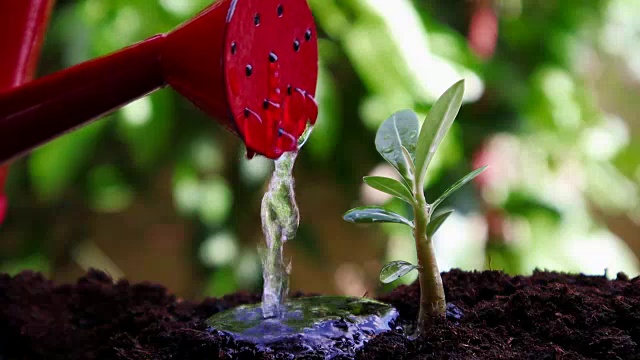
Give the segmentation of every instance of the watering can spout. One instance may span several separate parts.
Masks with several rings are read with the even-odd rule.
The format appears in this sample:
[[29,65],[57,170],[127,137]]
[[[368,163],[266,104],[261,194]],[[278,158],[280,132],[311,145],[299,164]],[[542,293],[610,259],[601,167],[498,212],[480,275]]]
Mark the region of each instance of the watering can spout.
[[220,0],[172,32],[156,36],[109,55],[77,65],[0,94],[0,164],[27,152],[37,146],[113,111],[134,100],[167,85],[172,87],[206,113],[242,139],[250,153],[254,152],[276,160],[285,151],[297,150],[297,141],[309,121],[314,122],[317,115],[317,106],[313,98],[317,81],[318,55],[316,31],[311,12],[305,0]]

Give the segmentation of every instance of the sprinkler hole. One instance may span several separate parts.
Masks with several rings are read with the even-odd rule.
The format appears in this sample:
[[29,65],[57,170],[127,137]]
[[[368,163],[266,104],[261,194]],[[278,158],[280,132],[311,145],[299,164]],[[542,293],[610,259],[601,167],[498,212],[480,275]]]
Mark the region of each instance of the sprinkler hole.
[[274,52],[270,52],[269,57],[269,61],[270,63],[274,63],[278,61],[278,57],[277,56]]
[[313,30],[309,29],[305,32],[305,39],[306,41],[310,41],[312,37],[312,31]]
[[296,39],[293,44],[293,48],[295,52],[298,52],[300,49],[300,41]]
[[290,85],[288,85],[287,89],[287,93],[288,95],[292,95],[292,86]]
[[244,116],[245,118],[249,118],[250,114],[250,112],[249,108],[245,108],[244,111]]
[[269,106],[269,102],[266,98],[263,102],[263,108],[264,110],[268,110]]
[[236,42],[232,42],[231,47],[231,54],[234,55],[236,54],[237,50],[237,46]]
[[260,16],[259,12],[258,14],[257,12],[254,17],[254,24],[255,26],[259,26],[261,21]]
[[247,65],[245,70],[246,72],[246,76],[249,77],[252,75],[253,71],[253,69],[251,65],[249,65],[251,64]]
[[284,132],[285,131],[281,128],[278,128],[278,136],[282,136]]
[[284,9],[282,4],[280,4],[279,6],[278,4],[277,11],[277,15],[280,17],[282,17],[284,13]]

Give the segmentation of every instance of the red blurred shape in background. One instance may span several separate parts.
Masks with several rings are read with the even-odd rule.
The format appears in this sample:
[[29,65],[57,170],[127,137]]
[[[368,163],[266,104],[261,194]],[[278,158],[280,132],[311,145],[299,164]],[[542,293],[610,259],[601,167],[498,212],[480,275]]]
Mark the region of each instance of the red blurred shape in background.
[[498,37],[499,30],[498,23],[498,19],[494,9],[489,6],[484,6],[480,5],[474,12],[470,22],[468,39],[469,45],[473,52],[481,58],[485,60],[490,59],[495,53]]
[[[32,79],[35,71],[45,31],[54,2],[53,0],[0,0],[0,55],[0,91],[6,90],[22,84]],[[4,192],[4,188],[8,170],[7,166],[2,166],[0,170],[0,224],[2,223],[6,214],[7,202]]]

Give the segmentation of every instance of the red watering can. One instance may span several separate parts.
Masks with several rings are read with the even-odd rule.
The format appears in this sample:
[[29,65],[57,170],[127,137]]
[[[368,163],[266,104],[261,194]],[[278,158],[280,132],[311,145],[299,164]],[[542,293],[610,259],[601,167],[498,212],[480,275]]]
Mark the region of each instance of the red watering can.
[[[317,33],[311,12],[305,0],[219,0],[192,19],[171,32],[158,35],[114,53],[30,82],[53,0],[0,0],[0,137],[0,165],[54,138],[89,122],[157,89],[169,85],[244,141],[250,156],[257,153],[273,159],[279,158],[284,152],[296,150],[298,139],[309,122],[314,123],[318,110],[314,99],[318,68]],[[0,222],[3,215],[4,198],[0,194]],[[0,169],[0,190],[6,174]]]

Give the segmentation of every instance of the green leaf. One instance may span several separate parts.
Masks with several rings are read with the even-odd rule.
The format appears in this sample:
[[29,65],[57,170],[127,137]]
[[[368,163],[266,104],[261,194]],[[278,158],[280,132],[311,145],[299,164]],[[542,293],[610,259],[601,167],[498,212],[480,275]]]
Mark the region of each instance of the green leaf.
[[381,125],[377,132],[375,142],[376,148],[383,158],[397,169],[401,176],[409,182],[413,182],[414,179],[410,171],[411,165],[407,161],[402,151],[403,145],[412,155],[415,151],[420,125],[416,114],[410,110],[404,110],[394,114]]
[[487,169],[488,165],[483,167],[475,170],[459,180],[442,194],[432,205],[432,211],[436,209],[446,198],[466,184],[475,178]]
[[441,226],[454,211],[455,210],[449,210],[437,216],[431,220],[427,226],[427,237],[430,238],[434,235]]
[[436,102],[429,112],[422,126],[419,137],[415,154],[416,177],[419,184],[423,184],[426,171],[437,149],[450,128],[461,107],[464,91],[464,80],[461,80],[448,89]]
[[405,261],[394,261],[385,265],[380,272],[379,277],[381,282],[387,284],[392,282],[396,280],[410,272],[418,268],[418,266]]
[[394,179],[384,177],[368,176],[363,179],[365,183],[373,188],[396,197],[407,202],[407,203],[412,204],[414,203],[414,199],[412,194],[406,185]]
[[375,223],[379,222],[386,223],[395,223],[404,224],[413,228],[413,223],[400,215],[380,207],[359,207],[351,210],[344,214],[343,218],[346,221],[354,223]]

